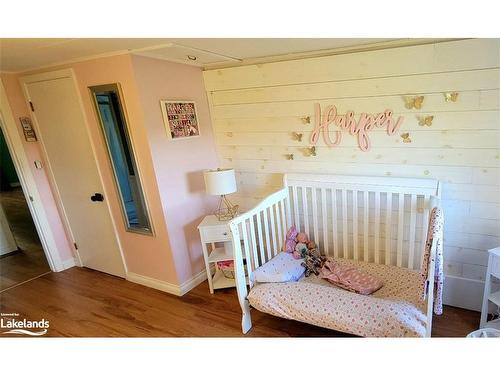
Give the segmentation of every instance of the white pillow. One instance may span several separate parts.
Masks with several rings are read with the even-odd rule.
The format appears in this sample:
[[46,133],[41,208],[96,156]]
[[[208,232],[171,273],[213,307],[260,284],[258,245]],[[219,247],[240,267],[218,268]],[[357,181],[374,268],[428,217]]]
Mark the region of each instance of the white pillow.
[[251,278],[253,282],[258,282],[262,283],[267,282],[280,282],[297,281],[301,277],[305,270],[305,269],[301,264],[304,259],[295,259],[291,253],[281,252],[279,254],[266,263],[259,267],[252,273]]

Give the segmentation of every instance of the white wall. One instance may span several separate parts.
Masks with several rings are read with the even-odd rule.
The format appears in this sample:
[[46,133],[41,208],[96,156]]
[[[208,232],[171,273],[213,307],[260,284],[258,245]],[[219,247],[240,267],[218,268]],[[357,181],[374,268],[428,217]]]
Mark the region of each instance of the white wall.
[[[234,198],[246,209],[281,185],[282,172],[306,172],[436,178],[443,182],[443,205],[446,217],[445,238],[446,303],[472,309],[480,309],[487,258],[486,250],[500,244],[500,42],[497,38],[451,42],[246,66],[207,71],[203,74],[209,97],[218,153],[223,167],[234,167],[238,172],[238,192]],[[371,131],[372,150],[362,153],[353,136],[345,135],[341,145],[334,149],[326,147],[322,139],[318,141],[316,157],[305,156],[314,121],[314,103],[337,105],[340,114],[352,109],[358,115],[362,112],[379,113],[388,108],[405,118],[400,133],[409,132],[412,143],[403,143],[400,135],[388,136],[382,129]],[[404,97],[419,94],[425,97],[422,110],[406,109]],[[419,126],[417,116],[434,115],[433,125],[429,127]],[[443,92],[458,91],[457,102],[446,102]],[[295,141],[291,132],[304,133],[302,142]],[[304,116],[311,116],[311,124],[303,124]],[[285,155],[292,152],[295,160],[287,160]]]

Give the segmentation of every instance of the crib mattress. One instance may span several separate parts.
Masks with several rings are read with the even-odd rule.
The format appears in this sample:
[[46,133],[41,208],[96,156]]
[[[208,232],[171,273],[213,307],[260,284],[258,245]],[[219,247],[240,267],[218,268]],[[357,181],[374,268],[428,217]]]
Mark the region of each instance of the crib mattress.
[[383,280],[384,286],[372,295],[366,296],[347,291],[313,275],[297,282],[279,283],[266,283],[255,285],[247,296],[251,306],[263,312],[283,318],[295,320],[364,337],[424,337],[426,332],[426,306],[420,295],[420,277],[418,272],[399,267],[341,259],[335,259],[339,262],[346,264],[355,264],[366,272],[378,277]]

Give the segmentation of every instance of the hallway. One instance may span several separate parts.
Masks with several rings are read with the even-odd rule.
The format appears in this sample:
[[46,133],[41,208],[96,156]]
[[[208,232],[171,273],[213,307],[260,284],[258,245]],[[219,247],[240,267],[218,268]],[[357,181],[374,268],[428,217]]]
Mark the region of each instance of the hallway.
[[13,286],[44,274],[51,271],[47,261],[37,233],[28,207],[21,188],[16,188],[9,191],[0,192],[0,203],[3,207],[17,245],[20,250],[4,256],[0,257],[0,292]]

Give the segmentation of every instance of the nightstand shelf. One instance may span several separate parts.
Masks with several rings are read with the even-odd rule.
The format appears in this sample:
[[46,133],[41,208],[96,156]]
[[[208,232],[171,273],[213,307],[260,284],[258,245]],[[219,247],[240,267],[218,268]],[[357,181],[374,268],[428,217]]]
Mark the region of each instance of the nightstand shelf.
[[500,306],[500,291],[497,291],[497,292],[490,294],[489,298],[488,296],[489,301],[493,303],[498,306]]
[[228,254],[226,253],[226,249],[222,247],[215,247],[208,256],[208,261],[209,263],[213,263],[226,260],[233,260],[233,254]]
[[500,318],[487,321],[488,314],[490,311],[491,304],[495,305],[496,309],[500,308],[500,290],[492,290],[492,286],[497,285],[495,289],[499,289],[497,284],[500,280],[500,247],[489,250],[488,266],[486,275],[482,309],[481,313],[480,328],[494,328],[500,330]]

